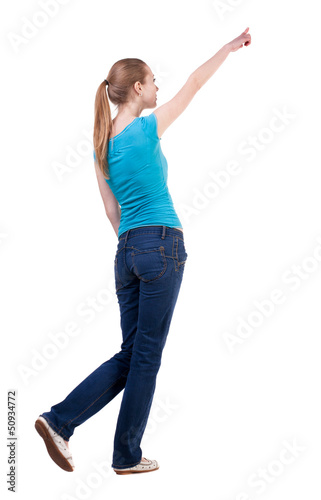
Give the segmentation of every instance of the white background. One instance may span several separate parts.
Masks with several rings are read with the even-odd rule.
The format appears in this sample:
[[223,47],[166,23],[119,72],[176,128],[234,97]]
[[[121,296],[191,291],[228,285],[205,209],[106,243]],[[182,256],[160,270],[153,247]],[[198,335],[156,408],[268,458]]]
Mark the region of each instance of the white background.
[[[1,17],[2,52],[1,103],[1,204],[0,225],[2,349],[1,434],[1,492],[7,494],[7,390],[17,391],[17,498],[56,500],[121,498],[173,498],[177,495],[219,500],[320,498],[320,320],[321,209],[320,186],[320,124],[319,21],[317,1],[233,0],[108,2],[100,0],[59,2],[19,1],[8,3]],[[119,477],[110,469],[113,439],[121,395],[77,429],[69,442],[76,468],[70,475],[52,463],[33,425],[38,415],[63,399],[88,374],[119,350],[121,341],[119,310],[114,290],[113,261],[118,240],[106,216],[96,180],[92,155],[93,108],[96,90],[114,62],[125,57],[141,57],[157,75],[158,107],[172,98],[195,69],[215,54],[223,45],[242,33],[249,26],[253,44],[232,53],[163,136],[161,145],[169,165],[168,187],[183,225],[188,258],[184,278],[163,357],[149,422],[142,442],[143,456],[160,461],[158,472]],[[240,171],[210,199],[211,172],[225,171],[230,161],[238,161]],[[65,345],[52,351],[52,339],[72,321],[78,326],[77,335],[67,338]],[[100,307],[88,322],[78,311],[93,296]],[[78,160],[72,167],[67,157],[71,150],[78,151]],[[68,167],[61,180],[57,177],[56,163]],[[251,156],[244,148],[254,137],[257,142]],[[271,295],[277,289],[282,300],[272,306]],[[255,325],[240,336],[240,322]],[[270,304],[270,316],[259,311],[259,303],[266,305]],[[48,4],[56,13],[45,15]],[[225,333],[236,343],[230,348]],[[275,113],[288,117],[282,123]],[[103,473],[97,471],[97,464],[103,464]]]

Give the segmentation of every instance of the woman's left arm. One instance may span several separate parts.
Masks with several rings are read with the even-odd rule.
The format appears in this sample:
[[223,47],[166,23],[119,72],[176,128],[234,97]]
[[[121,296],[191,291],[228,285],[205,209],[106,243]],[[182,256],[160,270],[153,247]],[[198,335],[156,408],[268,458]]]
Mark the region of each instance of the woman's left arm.
[[104,177],[103,174],[95,162],[95,169],[98,182],[99,189],[104,205],[106,214],[115,232],[118,238],[118,230],[120,222],[121,213],[121,209],[118,202],[109,186]]

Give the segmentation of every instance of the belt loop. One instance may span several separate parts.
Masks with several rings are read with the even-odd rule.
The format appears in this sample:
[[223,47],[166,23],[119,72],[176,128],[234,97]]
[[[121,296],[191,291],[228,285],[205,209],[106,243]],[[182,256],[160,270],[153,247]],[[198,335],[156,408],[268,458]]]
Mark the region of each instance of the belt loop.
[[126,246],[128,235],[130,230],[129,229],[126,233],[125,239],[124,246]]
[[166,226],[163,226],[163,230],[161,239],[164,239],[165,238],[166,230]]

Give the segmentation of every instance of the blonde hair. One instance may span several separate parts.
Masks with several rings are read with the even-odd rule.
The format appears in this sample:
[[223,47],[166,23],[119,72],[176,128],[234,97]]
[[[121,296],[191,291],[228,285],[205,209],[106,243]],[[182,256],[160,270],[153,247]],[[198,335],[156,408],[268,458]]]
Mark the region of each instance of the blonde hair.
[[131,87],[139,80],[143,85],[148,73],[148,67],[146,63],[140,59],[134,58],[126,58],[118,61],[112,66],[107,76],[108,88],[106,89],[107,82],[104,80],[99,86],[95,96],[93,142],[96,159],[99,168],[106,179],[110,179],[107,159],[108,149],[108,144],[112,127],[111,111],[108,98],[115,105],[124,104],[129,101]]

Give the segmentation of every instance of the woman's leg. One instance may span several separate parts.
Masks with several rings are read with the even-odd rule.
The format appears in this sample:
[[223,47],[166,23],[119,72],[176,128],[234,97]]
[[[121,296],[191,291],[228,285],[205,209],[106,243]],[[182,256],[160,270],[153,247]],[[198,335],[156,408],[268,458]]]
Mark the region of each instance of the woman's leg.
[[[178,232],[167,231],[166,235],[163,239],[160,229],[154,233],[152,228],[139,230],[137,228],[129,233],[123,255],[127,269],[136,274],[140,281],[139,302],[139,312],[136,333],[129,370],[121,404],[114,441],[113,467],[117,469],[131,467],[139,463],[142,457],[142,452],[140,444],[147,422],[155,390],[157,373],[160,367],[162,354],[182,281],[185,260],[187,256],[183,241],[175,236]],[[126,311],[126,277],[120,265],[118,269],[119,282],[125,285],[120,285],[117,293],[121,312]]]
[[137,327],[139,298],[139,281],[136,277],[129,285],[126,289],[124,300],[128,307],[124,306],[122,321],[126,323],[126,329],[123,330],[123,340],[120,351],[107,361],[102,364],[84,380],[61,402],[51,407],[51,411],[42,413],[42,415],[54,430],[67,441],[73,434],[75,428],[99,411],[121,391],[125,386],[129,369],[133,343]]

